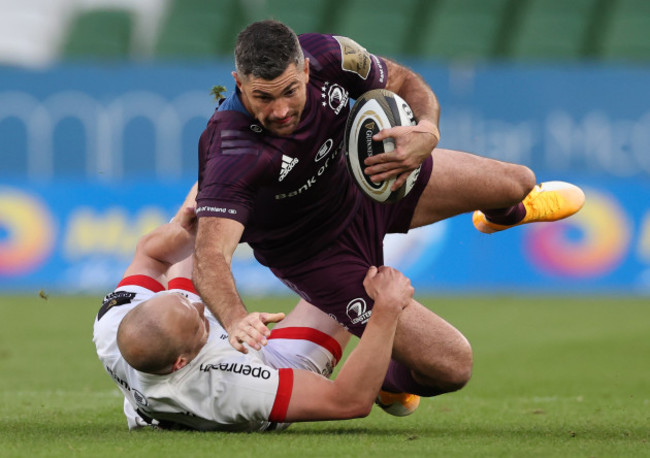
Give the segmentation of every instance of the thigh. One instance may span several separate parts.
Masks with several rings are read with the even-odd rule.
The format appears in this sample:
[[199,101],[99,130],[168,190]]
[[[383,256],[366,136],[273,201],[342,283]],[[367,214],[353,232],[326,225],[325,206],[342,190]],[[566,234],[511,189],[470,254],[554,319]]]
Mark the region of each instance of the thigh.
[[350,224],[328,248],[301,263],[287,267],[271,268],[272,272],[291,289],[307,302],[312,304],[334,319],[353,334],[360,336],[370,316],[373,302],[364,289],[363,282],[369,267],[383,265],[383,240],[394,209],[367,201],[361,205],[355,218]]
[[[361,335],[370,316],[373,303],[372,299],[368,296],[363,286],[363,280],[370,265],[378,265],[352,255],[344,250],[338,250],[328,258],[321,257],[316,264],[305,264],[287,269],[272,269],[275,275],[302,298],[315,306],[346,330],[357,336]],[[302,310],[290,319],[297,322],[300,317],[309,314]],[[307,317],[313,320],[313,315]]]
[[513,205],[521,201],[535,185],[535,177],[532,171],[525,166],[504,162],[459,151],[436,148],[433,153],[434,161],[433,169],[426,186],[417,204],[411,223],[411,228],[427,225],[460,214],[476,210],[503,208]]
[[280,322],[273,328],[274,331],[285,328],[307,328],[314,329],[323,333],[336,341],[341,349],[344,349],[350,338],[350,334],[332,317],[303,299],[301,299],[292,311]]

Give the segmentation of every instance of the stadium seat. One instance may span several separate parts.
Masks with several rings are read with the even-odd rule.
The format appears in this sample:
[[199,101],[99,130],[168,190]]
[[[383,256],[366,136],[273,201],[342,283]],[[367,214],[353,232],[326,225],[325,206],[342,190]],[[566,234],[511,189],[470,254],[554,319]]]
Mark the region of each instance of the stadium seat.
[[398,57],[402,55],[415,55],[416,36],[414,27],[419,11],[420,0],[401,0],[398,4],[393,0],[348,0],[340,4],[337,9],[333,25],[333,33],[349,37],[353,39],[373,53],[385,56]]
[[588,48],[589,25],[597,12],[597,0],[529,0],[523,9],[517,28],[513,33],[509,49],[510,56],[516,59],[528,60],[533,59],[573,59],[582,57]]
[[231,55],[233,50],[237,33],[247,21],[240,0],[222,0],[218,1],[194,0],[174,0],[171,5],[166,18],[163,22],[155,49],[155,56],[161,58],[213,58],[220,55]]
[[422,31],[419,35],[420,44],[419,55],[427,58],[438,57],[449,59],[463,59],[488,58],[497,55],[500,33],[505,21],[507,9],[512,0],[442,0],[424,12],[425,22],[421,25]]
[[265,0],[264,17],[276,19],[288,25],[298,34],[302,33],[315,32],[326,33],[328,31],[330,17],[333,10],[331,0],[310,0],[308,3],[303,0]]
[[131,50],[131,43],[133,20],[131,13],[125,10],[90,10],[82,13],[73,20],[63,48],[63,58],[89,58],[116,59],[128,58]]
[[646,0],[618,0],[614,3],[609,19],[602,32],[602,40],[600,54],[603,58],[611,60],[634,61],[650,61],[650,2]]

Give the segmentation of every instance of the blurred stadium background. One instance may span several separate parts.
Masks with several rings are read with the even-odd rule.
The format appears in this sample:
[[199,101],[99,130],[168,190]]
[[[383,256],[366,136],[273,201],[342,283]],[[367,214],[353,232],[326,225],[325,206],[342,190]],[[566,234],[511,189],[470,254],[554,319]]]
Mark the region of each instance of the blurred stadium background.
[[[521,292],[650,294],[650,2],[644,0],[325,0],[0,0],[0,292],[101,292],[111,289],[131,256],[138,235],[168,219],[196,177],[196,143],[215,105],[208,92],[217,83],[232,89],[232,48],[237,32],[252,20],[271,17],[285,21],[299,33],[313,31],[351,36],[374,53],[398,59],[421,73],[438,94],[443,108],[441,145],[532,166],[541,180],[566,179],[585,187],[588,200],[583,212],[562,223],[523,228],[487,237],[477,233],[466,215],[387,241],[387,262],[405,271],[421,292]],[[246,295],[288,291],[254,261],[245,245],[238,250],[234,265],[239,286]],[[485,269],[496,262],[506,267]]]

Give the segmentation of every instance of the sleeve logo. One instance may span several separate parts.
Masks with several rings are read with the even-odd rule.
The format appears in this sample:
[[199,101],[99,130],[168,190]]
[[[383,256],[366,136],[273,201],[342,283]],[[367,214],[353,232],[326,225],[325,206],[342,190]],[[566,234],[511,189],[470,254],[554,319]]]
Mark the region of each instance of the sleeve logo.
[[368,51],[352,39],[340,36],[333,36],[339,44],[341,51],[342,70],[357,73],[362,79],[366,80],[370,72],[372,62]]
[[97,320],[101,319],[104,315],[109,310],[114,307],[126,304],[130,304],[134,298],[135,298],[136,294],[132,292],[122,291],[116,291],[104,297],[103,303],[98,313]]

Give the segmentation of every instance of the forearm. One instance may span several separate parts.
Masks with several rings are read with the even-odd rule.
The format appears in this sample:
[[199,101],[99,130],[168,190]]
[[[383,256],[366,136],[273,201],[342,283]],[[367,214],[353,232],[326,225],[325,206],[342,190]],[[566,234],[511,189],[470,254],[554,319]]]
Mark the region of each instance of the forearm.
[[294,379],[293,390],[285,422],[347,419],[368,416],[383,381],[390,361],[397,316],[389,313],[385,314],[379,312],[372,315],[360,341],[345,362],[335,380],[329,380],[319,374],[303,370],[294,370]]
[[194,236],[174,221],[160,226],[151,232],[141,237],[137,245],[134,258],[125,271],[124,276],[128,276],[138,274],[147,275],[163,283],[165,274],[170,266],[181,261],[191,255],[194,243]]
[[233,275],[231,271],[230,264],[223,254],[197,245],[195,250],[193,280],[197,291],[210,311],[221,323],[227,330],[233,323],[247,314],[246,309],[237,291]]
[[337,395],[342,399],[343,403],[353,405],[356,401],[369,407],[371,407],[381,387],[386,374],[391,357],[395,331],[399,315],[382,310],[381,313],[373,313],[358,344],[343,365],[334,382]]
[[419,124],[421,124],[439,138],[440,105],[434,92],[421,76],[409,69],[391,61],[387,60],[389,72],[389,81],[386,88],[403,97],[411,108]]

